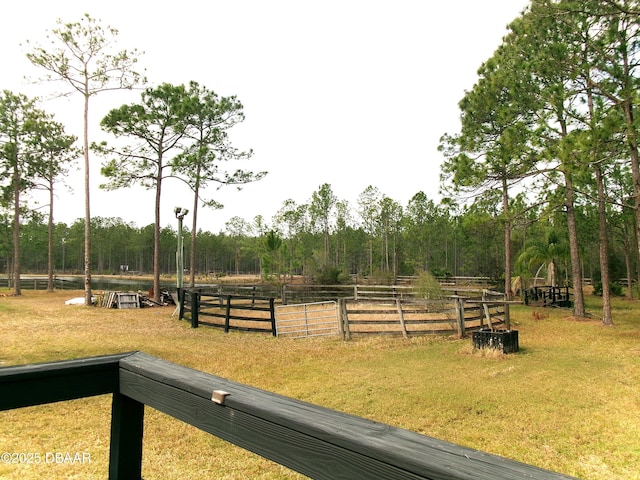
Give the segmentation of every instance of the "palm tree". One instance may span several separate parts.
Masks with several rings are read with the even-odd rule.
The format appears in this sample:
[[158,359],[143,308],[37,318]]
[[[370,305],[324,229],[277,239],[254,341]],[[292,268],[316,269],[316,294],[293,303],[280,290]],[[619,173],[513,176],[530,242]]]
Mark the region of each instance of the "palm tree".
[[559,261],[567,259],[569,254],[569,245],[567,240],[560,235],[556,229],[552,228],[546,233],[544,241],[530,244],[518,257],[518,263],[524,267],[528,272],[537,267],[537,270],[533,280],[535,286],[538,276],[542,269],[546,267],[547,273],[547,284],[551,286],[557,286],[557,266]]

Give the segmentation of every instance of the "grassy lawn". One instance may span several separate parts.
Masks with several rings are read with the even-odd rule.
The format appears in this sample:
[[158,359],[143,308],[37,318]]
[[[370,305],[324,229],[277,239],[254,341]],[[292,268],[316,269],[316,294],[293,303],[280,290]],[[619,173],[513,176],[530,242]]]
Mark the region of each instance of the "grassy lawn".
[[[566,311],[519,306],[512,309],[512,324],[519,332],[521,352],[509,355],[474,353],[470,339],[422,337],[406,340],[401,337],[356,338],[349,342],[327,337],[307,340],[277,339],[265,334],[229,333],[206,327],[193,329],[173,316],[173,306],[132,310],[112,310],[63,305],[65,299],[82,296],[82,292],[59,291],[55,293],[24,291],[22,297],[0,297],[0,366],[4,366],[140,350],[177,363],[260,388],[585,479],[640,479],[640,303],[619,299],[614,302],[614,327],[603,327],[597,319],[576,321]],[[0,412],[0,452],[16,452],[88,454],[91,461],[63,464],[12,465],[0,463],[0,479],[105,479],[108,472],[110,396],[92,398]],[[147,407],[145,415],[143,474],[145,480],[199,478],[232,479],[291,479],[303,477]],[[589,310],[598,313],[598,299],[589,296]]]

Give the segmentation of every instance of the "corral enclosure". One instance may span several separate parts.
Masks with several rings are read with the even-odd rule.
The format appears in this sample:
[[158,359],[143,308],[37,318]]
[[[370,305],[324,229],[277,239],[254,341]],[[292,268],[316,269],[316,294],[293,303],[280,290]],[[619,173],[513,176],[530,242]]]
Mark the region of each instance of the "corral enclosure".
[[[383,334],[401,335],[454,334],[464,336],[466,332],[483,328],[509,327],[508,316],[508,305],[499,292],[467,290],[467,296],[450,295],[445,298],[429,300],[416,298],[411,289],[406,287],[354,286],[346,287],[302,286],[294,294],[285,292],[276,298],[276,290],[262,289],[256,286],[243,286],[185,289],[181,291],[181,308],[179,317],[189,319],[193,327],[205,325],[232,330],[261,331],[277,335],[310,336],[336,334],[348,339],[352,335]],[[314,301],[300,302],[301,298]],[[301,303],[290,303],[294,299]]]

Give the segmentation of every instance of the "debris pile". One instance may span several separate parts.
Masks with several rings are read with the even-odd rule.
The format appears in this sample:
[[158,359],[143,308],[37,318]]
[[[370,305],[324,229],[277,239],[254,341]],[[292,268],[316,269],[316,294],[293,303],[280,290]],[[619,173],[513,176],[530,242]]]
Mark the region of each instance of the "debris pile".
[[141,296],[139,292],[128,292],[106,291],[97,295],[94,304],[99,307],[108,308],[117,308],[122,309],[141,308]]
[[[151,294],[147,294],[140,291],[134,292],[110,291],[103,291],[92,298],[93,305],[104,308],[133,309],[148,307],[160,306],[175,305],[174,297],[167,291],[162,291],[159,303],[154,301]],[[84,304],[84,297],[78,297],[80,298],[68,300],[64,303],[68,305],[77,304]]]

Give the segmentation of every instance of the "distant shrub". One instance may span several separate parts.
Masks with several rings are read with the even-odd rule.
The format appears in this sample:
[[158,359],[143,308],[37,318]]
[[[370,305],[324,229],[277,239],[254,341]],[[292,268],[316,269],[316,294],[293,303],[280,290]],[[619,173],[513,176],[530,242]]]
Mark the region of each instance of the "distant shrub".
[[341,270],[336,267],[330,266],[325,266],[318,271],[314,276],[315,283],[321,285],[334,285],[343,283],[345,278]]
[[436,278],[429,272],[421,272],[412,284],[413,290],[416,297],[430,300],[443,298],[442,287]]
[[447,269],[443,268],[433,268],[432,270],[431,268],[431,273],[436,277],[443,278],[447,278],[452,276],[451,272]]
[[[623,287],[619,284],[614,282],[610,284],[610,289],[611,295],[616,296],[623,296]],[[597,296],[602,296],[602,282],[598,282],[594,285],[593,294]]]
[[370,275],[369,279],[369,283],[372,283],[376,285],[392,285],[394,282],[394,277],[393,273],[389,271],[375,270],[372,275]]

